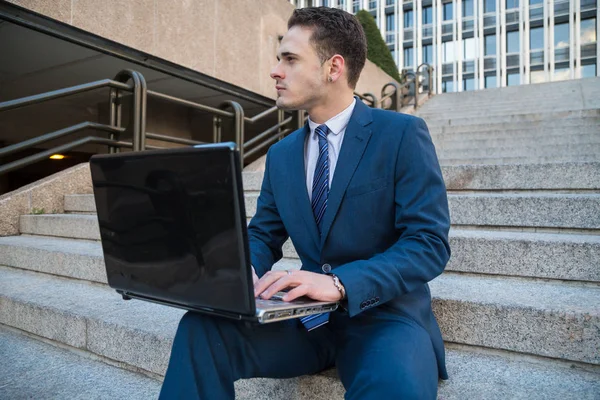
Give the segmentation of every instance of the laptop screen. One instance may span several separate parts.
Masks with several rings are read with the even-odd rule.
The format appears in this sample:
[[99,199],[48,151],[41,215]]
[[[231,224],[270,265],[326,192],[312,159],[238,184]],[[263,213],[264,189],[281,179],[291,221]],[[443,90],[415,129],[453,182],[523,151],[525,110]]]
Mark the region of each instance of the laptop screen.
[[200,307],[253,315],[255,309],[250,275],[247,270],[249,263],[246,233],[246,222],[238,154],[232,145],[223,144],[192,148],[116,154],[93,157],[90,163],[102,243],[106,265],[109,285],[115,289],[184,306],[189,308]]

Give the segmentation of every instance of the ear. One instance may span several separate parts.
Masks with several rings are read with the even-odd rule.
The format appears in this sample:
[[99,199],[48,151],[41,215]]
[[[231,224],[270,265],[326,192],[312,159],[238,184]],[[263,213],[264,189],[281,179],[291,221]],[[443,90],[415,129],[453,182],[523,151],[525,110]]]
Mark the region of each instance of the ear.
[[340,54],[336,54],[331,57],[330,60],[328,79],[331,78],[331,82],[335,82],[343,76],[345,72],[346,67],[344,58]]

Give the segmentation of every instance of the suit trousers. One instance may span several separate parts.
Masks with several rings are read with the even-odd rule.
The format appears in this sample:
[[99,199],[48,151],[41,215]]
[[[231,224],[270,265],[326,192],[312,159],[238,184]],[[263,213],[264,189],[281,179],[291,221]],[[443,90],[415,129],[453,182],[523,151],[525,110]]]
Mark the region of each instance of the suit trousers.
[[339,376],[346,390],[345,398],[354,400],[417,399],[435,399],[437,395],[438,372],[436,360],[429,334],[415,322],[374,308],[352,318],[340,312],[332,313],[329,323],[312,331],[308,332],[297,319],[261,325],[223,319],[192,312],[185,314],[180,323],[174,341],[169,364],[160,395],[160,399],[195,399],[212,400],[235,399],[234,382],[239,379],[256,377],[287,378],[316,373],[336,365]]

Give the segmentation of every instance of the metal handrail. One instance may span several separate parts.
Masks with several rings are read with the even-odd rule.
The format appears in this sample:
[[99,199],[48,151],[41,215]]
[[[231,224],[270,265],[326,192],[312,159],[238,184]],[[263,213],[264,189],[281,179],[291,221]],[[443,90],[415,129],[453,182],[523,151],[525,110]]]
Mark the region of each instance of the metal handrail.
[[[53,154],[70,150],[89,143],[104,144],[109,147],[109,152],[117,152],[122,148],[130,148],[134,151],[142,151],[146,149],[158,149],[162,147],[147,144],[147,139],[151,139],[185,145],[195,145],[203,142],[160,134],[146,131],[146,113],[148,96],[183,106],[213,114],[213,141],[221,141],[221,118],[233,118],[235,137],[235,141],[238,145],[242,162],[273,142],[281,139],[291,132],[304,126],[307,118],[302,111],[296,111],[286,118],[286,112],[274,106],[252,117],[245,117],[243,108],[239,103],[229,100],[224,102],[217,108],[153,91],[147,89],[145,78],[141,73],[131,70],[122,70],[112,79],[105,79],[54,91],[0,103],[0,112],[18,108],[105,87],[110,88],[109,105],[109,125],[92,122],[84,122],[6,147],[0,149],[0,157],[15,153],[87,129],[109,132],[109,138],[90,136],[73,141],[0,166],[0,174],[8,172],[42,160]],[[354,94],[375,108],[381,107],[399,111],[403,98],[402,88],[411,86],[417,95],[419,82],[417,75],[413,74],[411,78],[402,86],[392,82],[382,88],[380,100],[372,93]],[[278,123],[245,142],[244,123],[253,124],[275,113],[278,112]],[[121,127],[122,91],[132,92],[129,126]],[[124,133],[131,134],[132,142],[119,141],[119,136]],[[391,99],[389,108],[384,104]],[[393,91],[387,91],[389,87],[393,87]],[[431,72],[429,84],[431,89]]]
[[133,148],[133,143],[129,142],[125,142],[98,137],[88,136],[89,137],[82,138],[35,154],[0,166],[0,175],[35,163],[46,159],[56,153],[65,152],[86,144],[92,143],[97,144],[104,144],[109,146]]
[[22,98],[3,102],[0,102],[0,112],[23,107],[30,105],[36,104],[55,99],[81,93],[105,87],[123,90],[132,90],[132,85],[128,85],[114,80],[106,79],[62,89]]

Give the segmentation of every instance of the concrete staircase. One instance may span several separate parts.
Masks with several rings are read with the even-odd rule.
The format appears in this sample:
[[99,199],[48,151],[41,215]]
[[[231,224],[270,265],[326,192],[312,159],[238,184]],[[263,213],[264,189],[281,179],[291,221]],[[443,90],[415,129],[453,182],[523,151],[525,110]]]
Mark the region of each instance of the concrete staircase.
[[[547,162],[544,151],[515,153],[522,148],[535,148],[553,129],[570,146],[576,138],[590,146],[600,135],[600,105],[589,106],[591,97],[577,109],[564,110],[558,100],[572,97],[586,99],[586,90],[600,81],[594,80],[521,87],[522,97],[509,99],[517,91],[513,88],[435,96],[419,112],[426,117],[442,161],[453,224],[450,235],[453,254],[445,273],[431,283],[434,306],[446,343],[450,380],[439,384],[439,397],[445,399],[566,399],[597,399],[600,392],[600,161],[592,151],[586,158],[579,149],[564,151],[564,157]],[[128,398],[147,398],[157,395],[168,360],[173,335],[183,311],[134,300],[127,302],[107,286],[93,199],[91,195],[68,195],[64,201],[66,214],[21,216],[19,236],[0,238],[0,367],[13,373],[0,378],[0,398],[41,397],[34,394],[56,393],[56,397],[89,398],[87,390],[98,398],[111,398],[120,384]],[[236,383],[237,399],[342,399],[344,391],[333,370],[318,375],[286,380],[254,379]],[[262,177],[260,167],[244,172],[247,215],[253,216]],[[482,139],[485,147],[510,149],[501,157],[482,155],[478,146],[468,147],[461,155],[449,153],[456,145]],[[300,268],[298,257],[290,241],[284,245],[284,258],[275,268]],[[38,371],[36,388],[26,386],[19,371]],[[548,100],[550,93],[579,85],[580,91]],[[87,371],[90,387],[72,384],[80,371]],[[478,110],[462,110],[462,102],[491,110],[483,115]],[[35,348],[36,356],[28,359],[20,347]],[[66,365],[77,365],[72,374],[63,374]],[[454,101],[455,113],[447,116]],[[524,140],[515,145],[513,139]]]

